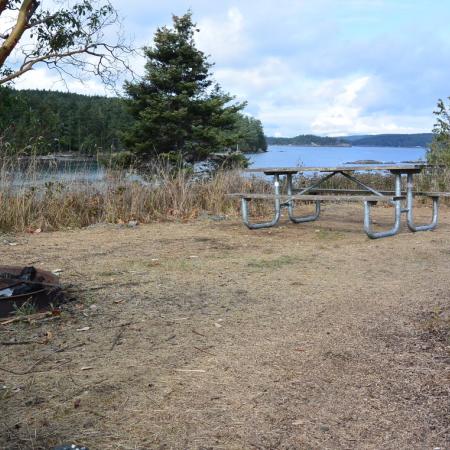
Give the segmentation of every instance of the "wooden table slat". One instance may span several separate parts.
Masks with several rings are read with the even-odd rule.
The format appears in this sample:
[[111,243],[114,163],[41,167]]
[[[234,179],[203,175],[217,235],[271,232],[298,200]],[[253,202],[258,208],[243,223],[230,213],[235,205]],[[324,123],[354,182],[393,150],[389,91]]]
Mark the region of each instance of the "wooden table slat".
[[370,201],[391,202],[394,196],[359,195],[307,195],[309,194],[301,195],[294,195],[290,196],[286,195],[262,194],[232,193],[227,196],[259,200],[273,200],[278,199],[283,202],[290,200],[307,201],[336,201],[334,202],[342,201],[353,202]]
[[406,171],[410,170],[419,171],[429,166],[430,165],[416,163],[418,164],[388,165],[370,165],[348,166],[324,167],[306,167],[301,166],[297,167],[286,167],[264,168],[260,168],[246,169],[245,172],[250,173],[280,174],[292,174],[306,172],[338,172],[343,171],[347,172],[362,171],[368,171],[372,170],[379,171]]

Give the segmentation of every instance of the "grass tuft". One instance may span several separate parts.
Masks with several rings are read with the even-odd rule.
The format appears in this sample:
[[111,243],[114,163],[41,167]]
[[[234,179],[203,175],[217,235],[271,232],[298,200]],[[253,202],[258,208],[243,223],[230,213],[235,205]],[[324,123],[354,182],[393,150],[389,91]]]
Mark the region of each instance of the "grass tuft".
[[247,265],[248,267],[256,269],[278,269],[283,267],[287,265],[295,264],[299,262],[300,258],[293,256],[286,255],[282,255],[274,259],[261,259],[249,261]]

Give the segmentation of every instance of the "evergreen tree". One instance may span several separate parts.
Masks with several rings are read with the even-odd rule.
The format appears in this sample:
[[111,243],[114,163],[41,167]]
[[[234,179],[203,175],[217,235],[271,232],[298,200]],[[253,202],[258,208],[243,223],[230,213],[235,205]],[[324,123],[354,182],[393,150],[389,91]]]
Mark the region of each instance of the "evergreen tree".
[[238,122],[238,128],[240,136],[240,139],[238,143],[240,151],[245,152],[267,151],[267,144],[262,125],[260,121],[251,117],[241,116]]
[[437,110],[433,112],[437,117],[437,122],[434,127],[433,132],[433,139],[427,157],[429,162],[433,164],[442,164],[450,166],[450,107],[447,106],[442,99],[439,99],[437,106]]
[[235,147],[239,138],[237,123],[239,119],[239,111],[244,108],[245,103],[232,103],[234,97],[222,92],[221,88],[212,81],[210,71],[212,64],[208,62],[206,55],[195,47],[194,33],[198,31],[192,21],[192,16],[190,12],[180,17],[173,16],[173,28],[162,27],[156,31],[153,46],[144,48],[147,61],[145,68],[146,74],[139,83],[126,83],[125,88],[128,95],[129,110],[136,120],[134,124],[125,134],[124,141],[128,148],[142,157],[150,157],[162,154],[176,154],[189,161],[204,159],[212,152],[221,151],[229,147]]

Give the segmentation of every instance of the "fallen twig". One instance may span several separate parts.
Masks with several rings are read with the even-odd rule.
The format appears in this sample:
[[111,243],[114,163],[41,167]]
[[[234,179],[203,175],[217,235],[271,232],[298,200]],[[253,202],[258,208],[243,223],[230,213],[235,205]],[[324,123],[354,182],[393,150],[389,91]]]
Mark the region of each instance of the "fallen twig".
[[207,336],[199,332],[194,329],[190,330],[195,334],[203,337],[205,337]]
[[7,369],[0,367],[0,370],[9,373],[16,375],[25,375],[30,373],[34,370],[33,369],[46,360],[50,358],[53,354],[58,353],[65,352],[63,351],[69,350],[80,347],[85,345],[85,343],[80,343],[72,346],[68,346],[55,350],[51,353],[47,355],[46,355],[34,363],[26,370],[22,372],[12,371],[14,370]]
[[114,348],[119,342],[124,332],[125,327],[130,325],[134,323],[135,322],[128,322],[121,325],[119,330],[116,334],[114,338],[111,346],[110,350],[111,352]]
[[216,356],[216,355],[201,348],[194,346],[195,349],[199,351],[207,354],[212,356]]
[[135,321],[135,322],[130,321],[121,324],[110,326],[104,326],[103,328],[107,329],[120,328],[134,324],[139,323]]
[[59,316],[59,310],[57,314],[55,311],[45,311],[47,312],[43,312],[24,316],[17,316],[13,318],[0,320],[0,324],[2,325],[6,325],[17,322],[21,321],[25,321],[40,320],[49,317],[55,316]]
[[2,341],[4,342],[0,342],[0,345],[8,346],[17,345],[25,345],[37,343],[38,344],[42,344],[45,342],[37,341]]
[[124,328],[122,326],[116,334],[113,340],[112,344],[110,348],[110,350],[111,352],[114,348],[119,342],[124,332]]

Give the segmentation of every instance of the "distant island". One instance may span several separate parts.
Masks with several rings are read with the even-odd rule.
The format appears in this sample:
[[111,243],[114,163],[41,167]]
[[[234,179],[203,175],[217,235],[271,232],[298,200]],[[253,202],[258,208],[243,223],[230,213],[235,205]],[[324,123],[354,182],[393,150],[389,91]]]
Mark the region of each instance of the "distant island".
[[368,135],[354,135],[338,137],[323,137],[312,135],[299,135],[291,138],[277,137],[266,137],[267,144],[270,145],[316,146],[328,146],[345,147],[356,146],[379,147],[428,147],[432,141],[433,133],[418,133],[416,134],[390,134]]
[[352,145],[346,141],[342,138],[332,137],[323,137],[312,135],[299,135],[291,138],[277,137],[266,137],[267,145],[284,145],[307,146],[343,146],[347,147]]

